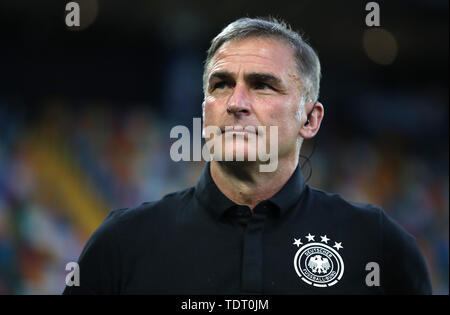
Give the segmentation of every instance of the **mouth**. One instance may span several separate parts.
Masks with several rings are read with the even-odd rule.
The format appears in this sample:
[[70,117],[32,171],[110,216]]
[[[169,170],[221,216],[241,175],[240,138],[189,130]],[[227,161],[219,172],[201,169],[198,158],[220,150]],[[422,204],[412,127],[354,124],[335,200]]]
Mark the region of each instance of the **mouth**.
[[242,127],[244,126],[225,126],[220,129],[222,134],[253,134],[257,135],[258,133],[258,131],[256,127],[250,126]]

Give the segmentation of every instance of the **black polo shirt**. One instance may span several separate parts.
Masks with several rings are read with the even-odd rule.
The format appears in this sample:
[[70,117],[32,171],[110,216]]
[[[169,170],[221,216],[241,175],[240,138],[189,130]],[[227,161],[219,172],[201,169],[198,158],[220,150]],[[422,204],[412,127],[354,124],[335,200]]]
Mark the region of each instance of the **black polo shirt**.
[[208,162],[197,185],[188,189],[170,194],[158,201],[145,203],[138,207],[112,211],[88,241],[79,258],[80,286],[66,287],[64,294],[430,294],[431,287],[425,261],[413,237],[391,219],[378,207],[345,201],[339,195],[329,194],[306,185],[299,167],[280,191],[271,198],[258,204],[252,212],[248,207],[235,204],[218,189],[211,177]]

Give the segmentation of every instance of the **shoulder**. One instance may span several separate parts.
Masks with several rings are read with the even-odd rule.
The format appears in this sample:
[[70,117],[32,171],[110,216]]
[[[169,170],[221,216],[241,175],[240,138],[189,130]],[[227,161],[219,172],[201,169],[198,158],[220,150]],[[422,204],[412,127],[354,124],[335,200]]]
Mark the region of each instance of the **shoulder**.
[[192,187],[187,189],[168,194],[158,200],[149,202],[145,202],[138,206],[134,207],[118,209],[111,211],[107,218],[105,220],[117,222],[124,222],[143,219],[148,216],[170,215],[175,211],[181,210],[189,202],[193,195],[194,190]]
[[328,217],[333,224],[339,224],[344,225],[348,228],[354,228],[358,230],[363,230],[367,233],[375,233],[380,242],[389,243],[393,245],[411,247],[415,242],[415,238],[398,223],[380,206],[368,203],[360,203],[347,200],[338,194],[330,193],[314,188],[310,188],[310,195],[308,204],[312,211],[320,213],[321,217]]
[[335,193],[329,193],[319,189],[309,187],[311,193],[310,204],[316,209],[321,209],[336,218],[340,217],[346,220],[346,223],[351,223],[355,220],[368,220],[376,224],[380,231],[384,234],[384,238],[399,238],[410,243],[416,239],[398,223],[380,206],[368,203],[362,203],[350,201]]
[[110,234],[135,232],[142,228],[147,230],[153,225],[157,226],[163,223],[174,219],[178,214],[182,212],[192,199],[194,191],[193,187],[168,194],[158,200],[149,202],[145,202],[138,206],[113,210],[110,212],[94,234],[103,233]]
[[384,210],[379,206],[368,203],[362,203],[350,201],[344,198],[339,194],[326,192],[322,190],[314,188],[308,186],[310,194],[308,204],[316,211],[321,211],[325,212],[327,216],[331,216],[336,218],[340,218],[351,221],[365,218],[370,220],[374,223],[381,224],[382,218],[385,214]]
[[308,202],[313,211],[318,211],[324,216],[328,216],[333,225],[342,226],[346,231],[359,232],[364,236],[365,241],[372,238],[380,243],[381,256],[382,280],[385,293],[390,294],[431,294],[431,287],[426,263],[414,236],[409,233],[380,207],[372,204],[353,202],[347,200],[338,194],[331,194],[318,189],[310,188]]

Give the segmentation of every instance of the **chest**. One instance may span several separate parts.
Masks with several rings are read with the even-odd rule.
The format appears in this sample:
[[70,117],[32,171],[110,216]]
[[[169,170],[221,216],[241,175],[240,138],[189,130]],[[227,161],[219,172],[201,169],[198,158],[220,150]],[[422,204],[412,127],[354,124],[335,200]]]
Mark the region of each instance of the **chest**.
[[314,224],[297,225],[290,224],[283,226],[245,226],[221,228],[215,227],[210,230],[200,231],[188,228],[181,228],[171,235],[147,242],[132,252],[131,259],[125,263],[122,282],[123,293],[176,294],[359,294],[377,294],[382,291],[379,284],[380,270],[375,269],[381,259],[381,251],[375,231],[344,228],[339,226]]

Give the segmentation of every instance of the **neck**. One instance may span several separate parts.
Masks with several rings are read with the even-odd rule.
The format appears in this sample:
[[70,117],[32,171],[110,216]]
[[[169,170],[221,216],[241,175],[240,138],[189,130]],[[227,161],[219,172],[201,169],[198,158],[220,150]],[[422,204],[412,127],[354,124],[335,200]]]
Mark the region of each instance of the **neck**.
[[273,172],[260,172],[258,163],[244,162],[223,162],[211,161],[210,168],[211,177],[221,192],[228,198],[237,204],[247,206],[253,210],[256,205],[260,202],[268,199],[277,193],[286,183],[295,171],[298,163],[298,159],[292,159],[285,161],[279,161],[277,169]]

